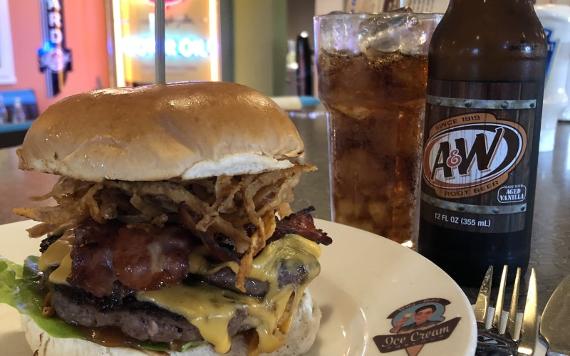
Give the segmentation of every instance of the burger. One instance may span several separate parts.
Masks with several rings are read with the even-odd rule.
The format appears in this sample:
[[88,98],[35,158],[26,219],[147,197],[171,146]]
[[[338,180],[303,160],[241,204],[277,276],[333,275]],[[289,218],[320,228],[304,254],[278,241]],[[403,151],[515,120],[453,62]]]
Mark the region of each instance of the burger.
[[[23,321],[26,337],[36,355],[135,355],[156,352],[175,355],[263,354],[294,355],[305,353],[315,340],[321,315],[306,286],[320,273],[320,244],[329,245],[333,240],[315,226],[309,209],[293,213],[289,205],[301,174],[315,168],[303,162],[303,142],[289,117],[268,97],[238,84],[200,82],[102,90],[71,96],[49,107],[32,125],[18,153],[21,169],[38,171],[61,176],[52,191],[36,200],[55,199],[54,206],[14,209],[14,213],[40,222],[27,231],[32,238],[42,237],[40,258],[35,262],[41,294],[41,313],[24,313]],[[72,331],[71,338],[45,329],[51,321]]]

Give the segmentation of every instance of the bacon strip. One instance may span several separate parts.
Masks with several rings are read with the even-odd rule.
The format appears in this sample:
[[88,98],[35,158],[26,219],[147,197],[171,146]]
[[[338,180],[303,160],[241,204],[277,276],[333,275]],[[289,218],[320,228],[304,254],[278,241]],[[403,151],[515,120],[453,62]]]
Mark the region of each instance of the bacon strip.
[[116,226],[109,224],[101,225],[91,221],[76,228],[73,248],[71,252],[72,264],[72,271],[68,280],[71,285],[78,287],[92,294],[97,297],[102,297],[112,294],[114,284],[116,279],[112,263],[112,251],[113,239],[116,232]]
[[191,238],[188,233],[180,229],[170,228],[159,230],[150,227],[148,231],[138,228],[119,228],[113,224],[101,225],[91,221],[75,229],[75,242],[71,253],[72,261],[72,272],[69,279],[69,283],[86,291],[97,297],[102,297],[111,295],[118,282],[122,285],[135,290],[152,290],[179,283],[186,277],[188,269],[188,259],[192,244]]
[[188,261],[191,243],[190,238],[179,229],[170,229],[159,231],[147,231],[136,228],[120,228],[113,244],[113,268],[119,281],[124,285],[135,290],[153,290],[181,282],[186,277],[188,270]]
[[89,219],[74,230],[75,241],[71,256],[73,261],[72,272],[69,283],[99,297],[110,296],[118,286],[124,286],[132,290],[152,290],[179,283],[187,276],[189,255],[193,246],[199,244],[207,246],[212,257],[220,261],[240,261],[240,270],[236,279],[236,287],[243,291],[245,278],[255,255],[262,250],[266,243],[260,236],[267,234],[272,234],[267,244],[289,234],[296,234],[321,244],[328,245],[333,241],[325,232],[316,228],[310,212],[315,209],[311,207],[294,213],[283,219],[277,221],[268,213],[258,225],[264,231],[253,231],[251,249],[241,256],[221,245],[216,237],[196,230],[194,220],[186,206],[180,206],[181,221],[190,231],[172,227],[160,228],[149,225],[141,225],[129,228],[110,223],[102,225]]
[[315,210],[312,206],[292,214],[278,221],[276,227],[275,231],[270,240],[270,241],[274,241],[288,234],[296,234],[323,245],[329,245],[334,241],[325,232],[315,227],[313,218],[310,213]]

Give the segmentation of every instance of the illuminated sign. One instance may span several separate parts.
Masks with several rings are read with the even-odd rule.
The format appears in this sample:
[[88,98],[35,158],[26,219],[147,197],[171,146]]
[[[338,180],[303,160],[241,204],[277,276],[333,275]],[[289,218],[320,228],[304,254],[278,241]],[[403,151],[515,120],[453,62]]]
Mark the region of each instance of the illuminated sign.
[[[184,0],[165,0],[165,5],[166,7],[176,5],[182,2]],[[148,1],[154,5],[155,1],[156,0],[150,0]]]
[[[167,7],[165,14],[165,32],[166,78],[167,82],[173,82],[189,80],[219,80],[220,74],[219,0],[165,0]],[[117,86],[139,85],[153,82],[155,78],[155,68],[154,63],[155,47],[154,28],[155,24],[153,0],[112,0],[114,49],[116,82]]]
[[[205,59],[209,58],[211,45],[208,40],[197,36],[174,36],[165,38],[165,53],[167,57],[177,58],[196,59]],[[132,58],[135,57],[142,58],[146,57],[150,58],[154,58],[155,48],[155,42],[154,37],[150,36],[134,36],[123,38],[121,41],[125,55]]]
[[60,92],[67,78],[67,72],[72,69],[71,52],[65,45],[64,21],[63,12],[63,0],[41,0],[41,10],[43,34],[43,45],[38,51],[38,58],[40,71],[44,73],[46,77],[47,91],[49,96],[55,96]]

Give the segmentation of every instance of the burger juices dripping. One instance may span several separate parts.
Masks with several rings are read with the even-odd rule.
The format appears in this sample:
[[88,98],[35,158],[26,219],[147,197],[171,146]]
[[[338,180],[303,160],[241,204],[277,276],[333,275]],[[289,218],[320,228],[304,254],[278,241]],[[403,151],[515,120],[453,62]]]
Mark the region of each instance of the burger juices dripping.
[[[50,278],[86,292],[95,299],[120,301],[123,297],[175,287],[188,279],[190,255],[197,251],[205,251],[204,255],[210,264],[233,263],[237,268],[220,270],[231,278],[220,278],[220,274],[204,277],[205,283],[259,297],[268,293],[269,287],[248,277],[254,259],[266,246],[288,234],[297,234],[318,243],[328,244],[333,241],[321,231],[316,229],[308,210],[282,218],[290,213],[289,203],[293,197],[292,189],[297,183],[302,172],[312,169],[306,166],[296,166],[288,169],[252,175],[224,176],[191,181],[130,182],[120,181],[86,182],[62,177],[50,193],[36,199],[41,200],[52,198],[57,202],[57,206],[28,209],[15,209],[15,213],[42,222],[29,230],[30,237],[38,237],[47,233],[51,235],[43,244],[43,268],[55,268]],[[300,283],[305,275],[292,276],[279,274],[279,284]],[[70,264],[70,274],[65,273],[65,263]]]

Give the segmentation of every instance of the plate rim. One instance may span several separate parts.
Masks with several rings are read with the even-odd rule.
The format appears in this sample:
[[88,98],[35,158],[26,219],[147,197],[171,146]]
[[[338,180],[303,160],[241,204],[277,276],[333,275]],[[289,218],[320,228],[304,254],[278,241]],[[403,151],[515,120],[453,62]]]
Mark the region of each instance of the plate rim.
[[466,345],[466,355],[472,355],[476,352],[477,338],[477,326],[472,305],[466,295],[456,281],[452,278],[445,271],[423,255],[390,239],[378,234],[373,233],[359,228],[336,222],[318,218],[314,218],[316,227],[325,229],[323,225],[341,226],[341,228],[355,231],[359,236],[367,239],[374,240],[381,244],[390,245],[408,255],[412,258],[423,260],[424,263],[428,263],[432,268],[440,273],[447,281],[450,286],[455,290],[462,300],[465,312],[465,316],[468,318],[467,322],[470,326],[470,343]]

